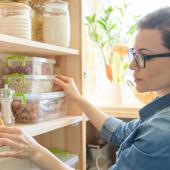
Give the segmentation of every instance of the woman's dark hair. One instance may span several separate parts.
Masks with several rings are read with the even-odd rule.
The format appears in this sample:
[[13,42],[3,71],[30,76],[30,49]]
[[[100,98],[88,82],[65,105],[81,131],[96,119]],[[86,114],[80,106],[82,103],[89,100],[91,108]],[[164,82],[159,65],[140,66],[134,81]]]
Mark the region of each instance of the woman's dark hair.
[[163,46],[164,46],[170,50],[170,7],[165,7],[157,10],[148,14],[137,23],[138,29],[155,29],[161,32],[162,36]]

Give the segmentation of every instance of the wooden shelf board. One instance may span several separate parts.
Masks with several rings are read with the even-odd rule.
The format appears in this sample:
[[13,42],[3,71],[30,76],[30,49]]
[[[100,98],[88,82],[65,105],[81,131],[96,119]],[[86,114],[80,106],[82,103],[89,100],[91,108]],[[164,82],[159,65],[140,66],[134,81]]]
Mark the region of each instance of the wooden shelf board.
[[35,124],[16,124],[14,127],[20,128],[32,136],[36,136],[44,133],[50,132],[50,131],[58,129],[66,126],[75,124],[81,122],[83,120],[83,116],[66,116],[64,117],[58,118],[51,120],[42,122]]
[[129,119],[134,118],[138,118],[139,116],[138,112],[139,110],[142,106],[116,106],[112,107],[97,107],[104,112],[119,118],[128,118],[126,119],[131,118]]
[[67,55],[78,55],[79,53],[79,51],[80,50],[63,47],[58,46],[44,43],[30,40],[19,38],[16,37],[3,34],[0,34],[0,52],[3,53],[14,54],[18,54],[34,56],[41,56],[48,57],[46,56]]

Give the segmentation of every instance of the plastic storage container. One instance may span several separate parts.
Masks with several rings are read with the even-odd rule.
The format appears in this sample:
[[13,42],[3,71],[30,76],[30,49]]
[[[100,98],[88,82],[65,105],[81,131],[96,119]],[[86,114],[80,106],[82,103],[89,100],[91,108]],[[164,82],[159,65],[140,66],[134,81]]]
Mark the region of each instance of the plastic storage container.
[[31,39],[31,9],[28,5],[21,3],[14,2],[11,2],[7,3],[0,3],[0,25],[1,25],[0,29],[0,33],[5,34],[6,34],[22,38]]
[[53,91],[53,83],[55,76],[50,76],[28,75],[16,74],[12,74],[14,75],[7,75],[2,77],[3,81],[5,82],[2,82],[8,84],[9,87],[15,90],[16,93],[48,93]]
[[68,47],[70,42],[70,20],[68,8],[68,3],[60,0],[61,1],[57,0],[59,1],[51,2],[44,4],[44,10],[43,29],[43,36],[44,42],[54,44],[56,45]]
[[79,159],[78,155],[73,154],[66,151],[61,150],[59,149],[53,148],[48,150],[51,152],[62,161],[69,166],[75,169],[76,169],[76,164],[78,163]]
[[17,56],[9,56],[1,59],[5,64],[7,68],[4,70],[6,70],[5,74],[18,73],[22,73],[28,75],[53,75],[53,70],[55,62],[56,63],[54,59],[50,59],[35,57]]
[[15,97],[13,102],[12,103],[12,110],[14,114],[15,120],[18,123],[35,123],[40,122],[45,120],[49,120],[55,118],[63,116],[66,114],[66,105],[64,99],[64,93],[62,92],[55,92],[51,93],[43,93],[38,95],[32,94],[25,94],[24,97]]

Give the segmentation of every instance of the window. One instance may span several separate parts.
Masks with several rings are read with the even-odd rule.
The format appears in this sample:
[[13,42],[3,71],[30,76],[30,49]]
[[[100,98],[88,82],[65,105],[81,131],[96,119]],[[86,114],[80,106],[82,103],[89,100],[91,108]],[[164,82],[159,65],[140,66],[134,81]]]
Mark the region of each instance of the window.
[[[101,106],[109,106],[107,102],[111,99],[108,97],[114,93],[114,92],[111,85],[109,81],[106,81],[106,76],[104,70],[105,69],[103,64],[101,63],[103,62],[98,49],[95,45],[90,39],[88,35],[88,31],[86,26],[85,24],[86,22],[85,17],[88,15],[92,15],[92,13],[96,12],[97,14],[102,12],[103,7],[107,7],[109,5],[115,6],[119,6],[121,2],[125,2],[130,4],[128,10],[129,14],[140,15],[141,17],[146,14],[154,10],[164,6],[168,6],[170,4],[170,0],[163,0],[165,1],[160,0],[154,1],[154,3],[147,0],[113,0],[85,0],[87,1],[83,1],[83,18],[84,28],[83,47],[84,55],[83,59],[84,71],[84,86],[83,90],[84,96],[94,104]],[[128,84],[124,84],[122,89],[124,89],[122,92],[123,100],[123,104],[135,104],[140,102],[136,100],[135,99],[132,90],[131,91],[127,85]],[[126,79],[132,79],[132,78],[130,70],[127,76],[126,74]],[[129,22],[128,18],[126,22]],[[152,4],[147,4],[150,3]]]

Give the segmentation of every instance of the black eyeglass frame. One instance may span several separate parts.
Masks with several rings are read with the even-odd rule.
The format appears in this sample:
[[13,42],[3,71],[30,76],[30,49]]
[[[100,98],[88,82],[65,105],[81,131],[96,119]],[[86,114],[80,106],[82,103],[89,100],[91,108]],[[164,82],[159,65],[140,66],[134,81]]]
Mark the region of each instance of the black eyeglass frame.
[[[170,57],[170,53],[162,53],[156,54],[146,55],[140,54],[141,57],[143,57],[143,66],[140,65],[137,59],[137,57],[135,57],[134,56],[135,53],[135,56],[137,56],[137,55],[134,50],[134,48],[130,48],[129,50],[128,48],[128,55],[129,57],[129,53],[132,52],[133,52],[133,59],[135,59],[135,61],[140,68],[145,68],[145,61],[149,60],[153,58],[169,57]],[[129,59],[131,62],[130,56]]]

